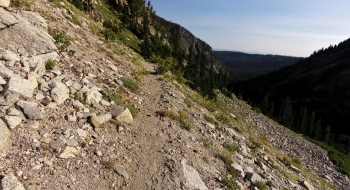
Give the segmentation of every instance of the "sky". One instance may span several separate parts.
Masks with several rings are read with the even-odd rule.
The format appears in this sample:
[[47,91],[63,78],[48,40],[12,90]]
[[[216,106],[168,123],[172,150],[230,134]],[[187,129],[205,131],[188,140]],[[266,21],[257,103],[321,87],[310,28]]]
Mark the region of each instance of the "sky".
[[151,0],[151,3],[157,15],[167,20],[181,25],[197,37],[209,44],[215,50],[221,50],[240,51],[248,53],[273,54],[306,57],[310,55],[316,50],[337,44],[342,41],[347,40],[350,36],[350,0],[246,0]]

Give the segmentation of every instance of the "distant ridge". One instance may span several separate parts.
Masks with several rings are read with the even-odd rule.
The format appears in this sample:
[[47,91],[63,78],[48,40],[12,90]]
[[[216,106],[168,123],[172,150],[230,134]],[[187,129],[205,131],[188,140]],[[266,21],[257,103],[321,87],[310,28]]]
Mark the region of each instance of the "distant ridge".
[[245,80],[282,68],[283,66],[290,65],[302,59],[301,57],[296,57],[279,55],[265,54],[252,54],[235,51],[218,51],[214,51],[215,54],[227,70],[229,71],[232,81]]

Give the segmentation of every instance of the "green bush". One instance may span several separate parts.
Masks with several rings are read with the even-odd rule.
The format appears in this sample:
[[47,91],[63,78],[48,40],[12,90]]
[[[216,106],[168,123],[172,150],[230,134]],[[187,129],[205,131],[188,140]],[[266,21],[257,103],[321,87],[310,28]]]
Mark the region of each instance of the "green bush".
[[261,112],[260,108],[256,107],[254,107],[251,109],[257,113],[261,113]]
[[222,181],[223,184],[230,190],[238,190],[239,188],[235,180],[235,176],[230,175],[232,174],[225,173],[221,175]]
[[102,29],[104,30],[100,30],[100,32],[104,37],[106,40],[112,41],[112,42],[116,40],[116,36],[114,32],[109,29]]
[[217,153],[216,156],[220,159],[228,166],[230,166],[233,162],[231,158],[231,155],[227,154],[228,153],[220,152],[222,153]]
[[26,10],[30,10],[31,6],[32,6],[32,2],[29,0],[12,0],[10,5],[11,7],[24,8]]
[[50,31],[51,36],[54,38],[55,42],[55,43],[58,47],[58,50],[61,52],[68,52],[68,48],[71,44],[72,38],[65,33],[67,32],[62,31],[60,32],[56,30],[52,30],[54,31]]
[[55,67],[56,63],[56,61],[54,60],[48,60],[45,65],[45,67],[47,70],[51,70]]
[[204,147],[209,148],[213,145],[213,143],[211,139],[206,137],[202,137],[201,139],[204,145]]
[[264,182],[260,181],[257,181],[253,184],[260,190],[266,190],[266,186]]
[[215,119],[205,114],[203,116],[205,120],[213,124],[216,124],[217,126],[218,122],[216,121],[215,120]]
[[215,116],[217,120],[225,124],[229,124],[230,122],[231,121],[227,118],[229,117],[227,117],[223,114],[219,114]]
[[178,120],[183,128],[189,131],[191,131],[194,127],[193,121],[189,119],[189,118],[186,112],[182,111],[179,111],[179,113]]
[[253,150],[255,150],[261,148],[261,144],[258,142],[252,139],[250,139],[250,146],[249,147]]
[[234,152],[238,150],[238,146],[237,148],[235,145],[228,142],[226,142],[223,144],[224,148],[225,148],[231,152]]
[[132,79],[125,77],[123,77],[119,79],[123,82],[124,86],[133,92],[136,92],[139,88],[138,84],[134,81]]
[[266,182],[266,185],[271,188],[273,185],[272,180],[271,182],[270,180]]

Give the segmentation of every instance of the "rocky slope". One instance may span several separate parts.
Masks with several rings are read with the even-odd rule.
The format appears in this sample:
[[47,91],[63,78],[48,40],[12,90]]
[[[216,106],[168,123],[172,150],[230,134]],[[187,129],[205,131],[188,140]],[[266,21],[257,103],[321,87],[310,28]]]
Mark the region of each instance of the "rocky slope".
[[[105,42],[91,32],[90,26],[95,23],[86,16],[75,13],[69,8],[67,2],[54,3],[44,0],[33,2],[34,12],[19,10],[12,8],[0,8],[0,119],[0,171],[1,189],[199,189],[229,189],[227,170],[237,174],[232,180],[236,182],[238,189],[257,189],[259,182],[270,184],[266,189],[349,189],[350,183],[347,177],[339,173],[328,159],[325,151],[259,114],[255,113],[243,102],[235,98],[229,99],[221,95],[216,103],[227,110],[209,111],[202,99],[194,92],[182,85],[154,74],[153,65],[145,62],[135,53],[121,44]],[[77,53],[71,54],[60,51],[60,45],[48,33],[48,28],[52,31],[65,31],[73,43],[68,47]],[[166,110],[172,113],[186,112],[193,127],[192,131],[184,130],[183,124],[160,113]],[[123,78],[133,78],[143,67],[150,73],[142,76],[139,83],[140,88],[137,92],[126,88],[128,83],[123,83]],[[230,114],[229,122],[208,122],[205,116],[213,118],[220,113]],[[290,156],[301,162],[293,162],[294,167],[282,163]],[[73,14],[79,18],[80,25],[75,25],[68,18]],[[55,60],[56,64],[53,70],[46,70],[47,63]],[[132,117],[133,107],[138,109],[138,117]],[[238,147],[238,150],[228,151],[229,147]],[[225,156],[233,162],[223,162]],[[7,6],[1,1],[0,6]],[[129,105],[130,110],[124,106]]]

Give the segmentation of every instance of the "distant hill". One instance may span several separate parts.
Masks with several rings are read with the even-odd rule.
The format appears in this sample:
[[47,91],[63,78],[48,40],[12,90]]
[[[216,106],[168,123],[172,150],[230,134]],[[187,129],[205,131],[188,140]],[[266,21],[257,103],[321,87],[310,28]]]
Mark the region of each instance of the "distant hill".
[[[324,131],[326,126],[330,126],[333,133],[350,135],[349,129],[350,103],[350,38],[335,46],[331,46],[325,49],[323,48],[313,53],[310,57],[303,59],[292,65],[284,67],[279,70],[263,76],[258,77],[245,81],[234,83],[228,86],[236,93],[242,95],[244,99],[261,108],[262,111],[272,108],[266,105],[274,105],[274,112],[269,114],[284,124],[288,123],[294,130],[314,137],[316,129],[308,127],[315,127],[316,121],[320,120],[319,124],[323,127],[319,131]],[[288,121],[283,121],[282,116],[284,112],[283,108],[287,96],[292,107]],[[306,120],[302,121],[302,110],[307,111],[307,119],[312,121],[311,114],[315,110],[314,123],[308,124]],[[262,100],[268,93],[268,103],[263,103]]]
[[245,80],[280,69],[284,66],[290,65],[302,59],[301,57],[296,57],[276,55],[251,54],[239,52],[231,51],[214,51],[214,53],[225,67],[230,74],[232,80]]

